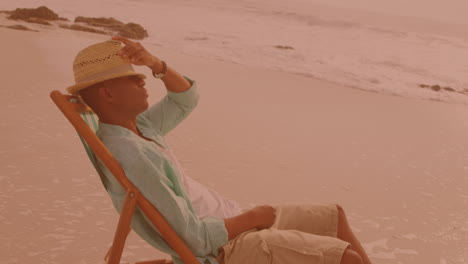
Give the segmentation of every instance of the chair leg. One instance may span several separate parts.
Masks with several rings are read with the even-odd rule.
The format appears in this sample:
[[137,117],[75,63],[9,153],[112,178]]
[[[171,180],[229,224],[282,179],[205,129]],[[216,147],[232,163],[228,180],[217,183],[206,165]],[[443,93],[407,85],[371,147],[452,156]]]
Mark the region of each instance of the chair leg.
[[129,191],[126,196],[119,221],[117,226],[117,230],[114,236],[114,240],[110,250],[109,251],[109,257],[106,261],[107,264],[118,264],[120,261],[125,242],[129,232],[131,220],[136,206],[137,198],[134,192]]
[[[112,249],[112,245],[111,248],[110,246],[106,254],[104,260],[106,264],[110,253]],[[132,229],[129,227],[127,233],[128,234],[124,237],[127,238],[128,238],[128,236],[130,233]]]
[[170,260],[162,259],[158,260],[152,260],[148,261],[136,262],[133,264],[172,264],[174,263]]

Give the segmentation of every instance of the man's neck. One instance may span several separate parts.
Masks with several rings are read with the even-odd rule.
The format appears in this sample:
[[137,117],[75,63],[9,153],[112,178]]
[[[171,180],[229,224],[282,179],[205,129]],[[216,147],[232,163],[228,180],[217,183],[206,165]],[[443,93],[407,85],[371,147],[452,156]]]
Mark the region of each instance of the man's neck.
[[126,118],[119,117],[117,118],[109,116],[105,116],[103,117],[99,117],[100,121],[104,123],[121,126],[128,129],[133,132],[137,135],[142,136],[138,129],[137,128],[136,121],[136,117],[132,117]]

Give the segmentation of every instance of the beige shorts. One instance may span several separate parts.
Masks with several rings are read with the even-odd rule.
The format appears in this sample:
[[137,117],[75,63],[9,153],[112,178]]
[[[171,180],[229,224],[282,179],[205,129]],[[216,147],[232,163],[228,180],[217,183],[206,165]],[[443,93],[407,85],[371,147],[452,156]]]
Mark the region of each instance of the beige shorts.
[[272,228],[258,231],[252,230],[243,233],[227,243],[223,248],[222,252],[217,258],[219,263],[224,264],[285,264],[289,263],[326,264],[339,264],[345,250],[350,244],[337,238],[338,211],[335,204],[315,205],[305,204],[307,205],[280,205],[274,206],[276,209],[276,217],[275,222]]

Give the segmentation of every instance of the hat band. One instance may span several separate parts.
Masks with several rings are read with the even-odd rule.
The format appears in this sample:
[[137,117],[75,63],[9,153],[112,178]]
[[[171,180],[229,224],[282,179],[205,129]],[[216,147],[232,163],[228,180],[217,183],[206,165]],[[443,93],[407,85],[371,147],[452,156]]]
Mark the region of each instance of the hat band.
[[107,76],[114,75],[120,73],[125,73],[130,71],[134,71],[134,69],[131,64],[123,64],[116,67],[90,75],[75,82],[80,83],[94,80],[101,79]]

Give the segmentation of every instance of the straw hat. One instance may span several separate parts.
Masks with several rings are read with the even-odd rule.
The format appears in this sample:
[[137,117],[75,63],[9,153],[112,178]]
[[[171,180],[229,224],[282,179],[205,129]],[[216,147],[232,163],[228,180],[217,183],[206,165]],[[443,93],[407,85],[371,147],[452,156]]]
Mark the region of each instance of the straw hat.
[[118,53],[123,46],[121,42],[113,40],[110,40],[92,45],[85,48],[78,53],[73,63],[73,69],[75,81],[75,84],[66,88],[67,91],[71,94],[77,94],[81,90],[100,82],[111,79],[124,76],[136,75],[143,79],[147,77],[143,74],[137,73],[128,59],[123,59]]

